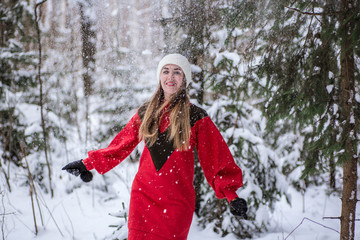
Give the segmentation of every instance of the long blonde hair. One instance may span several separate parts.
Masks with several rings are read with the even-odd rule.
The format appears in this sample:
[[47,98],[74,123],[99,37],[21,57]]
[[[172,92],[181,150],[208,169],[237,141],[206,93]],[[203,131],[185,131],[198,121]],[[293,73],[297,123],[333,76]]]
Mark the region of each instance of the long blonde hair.
[[150,100],[144,106],[146,109],[141,124],[139,132],[139,138],[145,141],[146,145],[149,147],[155,143],[157,139],[159,131],[160,120],[162,119],[163,115],[169,112],[170,124],[167,139],[174,142],[173,147],[181,151],[188,149],[190,144],[190,136],[191,132],[190,119],[190,103],[186,88],[185,89],[186,83],[184,80],[181,88],[167,100],[165,100],[163,90],[160,83],[157,90]]

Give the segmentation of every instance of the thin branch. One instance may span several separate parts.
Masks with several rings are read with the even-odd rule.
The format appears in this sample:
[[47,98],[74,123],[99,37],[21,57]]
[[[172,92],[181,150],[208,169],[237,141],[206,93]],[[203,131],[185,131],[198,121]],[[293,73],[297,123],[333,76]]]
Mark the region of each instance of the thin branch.
[[2,205],[4,212],[4,214],[0,214],[0,215],[4,216],[2,218],[1,230],[2,228],[2,236],[3,240],[5,240],[5,215],[8,215],[5,212],[4,196],[4,194],[5,193],[1,192],[1,197],[2,197],[1,199]]
[[24,146],[26,146],[24,141],[23,141],[21,142],[20,143],[20,147],[24,157],[25,161],[27,165],[29,176],[29,182],[30,188],[32,185],[32,188],[31,188],[35,196],[35,198],[39,212],[40,218],[42,225],[43,227],[44,225],[44,224],[42,212],[40,205],[40,204],[36,188],[34,181],[34,179],[31,174],[28,164],[28,162],[26,158],[25,149],[24,151]]
[[36,218],[34,202],[34,198],[33,196],[34,194],[33,189],[33,185],[32,180],[33,180],[32,176],[27,159],[25,153],[24,149],[23,148],[21,143],[20,146],[20,147],[24,155],[24,159],[26,164],[26,167],[28,171],[29,188],[30,190],[31,204],[32,208],[33,216],[35,231],[35,235],[39,234],[38,233],[38,230]]
[[72,239],[75,239],[74,234],[75,230],[74,232],[74,228],[73,223],[70,217],[63,204],[63,203],[61,204],[66,215],[69,221],[71,227],[71,231]]
[[34,11],[35,16],[36,30],[37,34],[38,50],[38,56],[39,60],[37,68],[37,77],[40,87],[39,91],[40,91],[40,103],[41,112],[40,110],[41,118],[41,125],[43,132],[43,136],[44,148],[46,164],[48,169],[49,182],[49,186],[51,194],[51,197],[54,197],[54,192],[52,186],[52,176],[51,178],[52,173],[50,163],[48,156],[47,135],[45,122],[44,115],[44,109],[43,88],[43,82],[41,76],[42,55],[41,36],[40,28],[39,23],[41,16],[41,10],[39,16],[38,15],[37,10],[38,6],[39,6],[45,2],[46,2],[46,0],[42,0],[36,4]]
[[323,220],[328,219],[334,219],[339,220],[342,218],[340,217],[323,217]]
[[[323,14],[323,12],[305,12],[300,10],[296,8],[288,7],[284,7],[287,8],[290,10],[292,10],[300,13],[305,15],[318,16],[322,16]],[[333,12],[328,12],[325,14],[331,16],[340,14],[342,12],[335,11]]]
[[48,0],[44,0],[40,1],[36,3],[36,7],[37,7],[41,5],[47,1]]
[[[10,178],[3,167],[2,166],[0,162],[0,167],[1,173],[2,171],[6,180],[7,185],[9,190],[10,193],[11,191],[10,179],[9,181]],[[4,149],[6,149],[5,147]]]
[[[45,206],[45,207],[48,211],[51,218],[55,224],[58,230],[62,237],[64,237],[64,235],[61,230],[54,217],[52,212],[46,203],[46,202],[42,194],[41,195],[41,191],[39,192],[40,194],[40,199],[42,202],[43,206]],[[34,189],[36,189],[36,187],[34,184]]]
[[[341,217],[323,217],[323,219],[330,219],[341,220]],[[354,219],[354,221],[360,221],[360,219]]]
[[1,213],[0,216],[14,215],[17,213],[15,212],[12,212],[8,213]]
[[305,220],[307,220],[311,222],[319,225],[330,230],[337,232],[339,234],[341,233],[335,229],[332,228],[317,222],[306,217],[304,217],[300,223],[299,224],[299,225],[294,228],[288,235],[284,240],[288,239],[293,233],[296,230],[302,225]]
[[285,7],[288,8],[290,10],[292,10],[298,12],[302,14],[314,16],[321,16],[322,14],[323,13],[308,12],[304,12],[298,9],[290,7]]

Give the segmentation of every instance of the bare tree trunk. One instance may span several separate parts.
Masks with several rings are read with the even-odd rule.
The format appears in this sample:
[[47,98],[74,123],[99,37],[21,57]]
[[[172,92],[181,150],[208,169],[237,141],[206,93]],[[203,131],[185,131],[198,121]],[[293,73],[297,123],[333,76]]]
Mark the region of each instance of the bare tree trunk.
[[[35,231],[35,235],[39,234],[38,233],[38,229],[36,217],[35,208],[35,202],[36,199],[36,201],[38,206],[40,218],[41,218],[42,226],[44,226],[44,222],[43,220],[42,213],[37,195],[36,188],[35,186],[33,177],[30,170],[29,164],[26,157],[25,151],[23,145],[25,146],[24,141],[20,142],[20,147],[22,152],[24,156],[25,164],[26,162],[26,167],[28,171],[28,177],[30,193],[32,209],[34,223]],[[34,195],[36,197],[34,201]]]
[[[194,178],[194,186],[196,195],[195,196],[195,212],[199,218],[200,215],[200,211],[201,203],[203,200],[202,196],[201,187],[204,182],[204,175],[201,168],[198,157],[197,152],[195,152],[194,157],[195,161]],[[201,73],[196,73],[194,77],[193,78],[194,82],[198,83],[200,86],[200,88],[196,90],[195,96],[194,96],[197,100],[199,104],[203,104],[204,100],[204,75],[203,71],[199,72]],[[202,51],[202,55],[195,56],[195,59],[193,59],[193,64],[200,66],[203,70],[203,62],[204,54]],[[201,59],[200,61],[198,60]]]
[[10,179],[9,177],[5,170],[2,166],[1,161],[0,164],[0,168],[1,172],[3,172],[7,185],[8,187],[10,193],[11,191]]
[[96,34],[94,30],[94,25],[92,20],[88,14],[86,14],[86,10],[89,10],[92,6],[92,0],[83,0],[85,1],[79,2],[81,21],[82,50],[83,67],[84,71],[83,74],[83,78],[85,98],[85,104],[86,104],[85,108],[86,114],[85,112],[86,124],[86,138],[85,136],[86,146],[91,134],[90,128],[89,115],[89,97],[93,91],[93,81],[92,77],[95,71],[95,58],[94,56],[96,51],[95,42]]
[[[177,7],[181,8],[182,16],[175,16],[173,20],[180,26],[187,36],[178,47],[177,51],[188,57],[190,63],[199,67],[201,69],[193,73],[192,81],[193,85],[190,94],[192,99],[196,99],[197,103],[201,105],[204,103],[205,73],[205,61],[207,48],[205,40],[209,38],[210,28],[213,23],[212,19],[214,16],[214,12],[212,12],[213,1],[182,0],[177,2]],[[195,161],[194,177],[195,199],[195,213],[200,217],[200,211],[201,203],[203,200],[201,189],[204,182],[204,177],[203,172],[199,163],[196,151],[194,155]],[[172,31],[169,27],[164,30]],[[167,40],[165,36],[165,41]]]
[[[200,67],[201,71],[193,73],[192,82],[196,84],[192,86],[191,98],[198,100],[197,101],[201,106],[204,102],[204,85],[205,81],[204,70],[204,65],[205,51],[204,40],[205,36],[204,33],[207,32],[208,24],[206,14],[206,9],[197,7],[201,3],[196,3],[192,0],[187,5],[185,0],[181,4],[182,10],[187,15],[186,19],[185,30],[188,36],[186,40],[180,45],[180,52],[188,56],[190,63]],[[204,175],[201,167],[199,161],[197,153],[195,151],[194,156],[195,161],[194,178],[193,184],[195,189],[195,213],[200,217],[200,211],[201,203],[203,200],[201,189],[204,182]],[[193,10],[194,6],[195,6],[196,11]],[[192,22],[196,22],[196,24],[192,24]]]
[[343,122],[343,138],[345,138],[345,144],[344,148],[346,156],[343,163],[343,185],[342,202],[341,225],[340,240],[354,240],[355,224],[355,218],[357,198],[357,160],[356,151],[357,147],[356,140],[357,139],[356,134],[355,124],[352,120],[354,112],[355,79],[354,74],[355,69],[354,58],[354,51],[350,36],[353,29],[354,20],[350,15],[355,13],[353,12],[354,3],[350,0],[341,0],[341,36],[342,40],[341,45],[341,94],[340,98],[341,104],[341,122]]
[[43,134],[43,140],[44,148],[46,163],[48,170],[49,182],[49,186],[51,194],[51,198],[52,197],[54,196],[54,192],[52,186],[52,173],[50,163],[48,156],[47,138],[47,134],[44,116],[44,112],[43,91],[43,82],[41,76],[42,53],[41,42],[40,29],[39,25],[40,17],[37,11],[38,7],[42,5],[47,0],[43,0],[43,1],[37,3],[35,7],[35,19],[37,35],[38,47],[38,54],[39,58],[38,67],[38,72],[37,77],[39,82],[40,90],[40,98],[41,118],[41,123]]
[[335,191],[336,189],[336,164],[334,158],[335,157],[330,157],[329,163],[330,167],[329,182],[330,188]]

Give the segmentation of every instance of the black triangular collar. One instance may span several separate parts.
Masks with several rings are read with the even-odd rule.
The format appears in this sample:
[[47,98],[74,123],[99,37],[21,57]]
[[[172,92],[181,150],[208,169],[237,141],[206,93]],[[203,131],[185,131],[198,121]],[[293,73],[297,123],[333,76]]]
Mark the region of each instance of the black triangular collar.
[[[174,145],[174,140],[169,140],[167,136],[168,136],[169,128],[168,128],[162,133],[158,129],[158,137],[155,143],[151,146],[147,146],[156,170],[158,173],[168,159],[175,150]],[[192,128],[197,121],[208,116],[205,110],[192,104],[190,106],[190,124]],[[146,110],[146,105],[142,105],[139,109],[138,113],[141,120],[142,120]]]

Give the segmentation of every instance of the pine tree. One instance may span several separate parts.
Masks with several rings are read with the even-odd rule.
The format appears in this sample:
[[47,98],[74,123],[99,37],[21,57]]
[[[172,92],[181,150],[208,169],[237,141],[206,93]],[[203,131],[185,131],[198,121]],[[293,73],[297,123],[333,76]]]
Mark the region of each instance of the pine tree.
[[[36,54],[28,47],[34,45],[34,38],[27,34],[34,25],[32,13],[28,11],[29,7],[27,3],[22,1],[5,1],[0,4],[0,43],[1,55],[0,76],[1,82],[0,91],[1,107],[0,111],[1,115],[0,131],[1,147],[1,159],[0,166],[7,180],[10,178],[10,173],[3,168],[3,165],[12,163],[19,167],[23,167],[23,157],[41,146],[40,137],[40,131],[27,131],[29,124],[23,112],[31,103],[37,102],[37,95],[30,94],[37,88],[37,83],[35,75]],[[8,181],[8,186],[10,189],[10,184]]]
[[[252,104],[251,99],[256,98],[256,84],[247,83],[254,79],[246,78],[241,70],[250,59],[244,54],[240,55],[236,52],[244,47],[243,39],[238,38],[239,26],[239,20],[235,23],[231,23],[232,18],[236,16],[233,6],[214,1],[187,1],[178,3],[178,11],[174,11],[173,17],[163,20],[169,25],[174,26],[175,33],[182,36],[173,47],[188,57],[193,65],[194,79],[190,92],[195,102],[205,105],[209,109],[209,113],[215,123],[219,128],[227,142],[239,166],[243,169],[245,185],[243,189],[248,194],[243,196],[248,201],[250,208],[249,217],[257,220],[250,223],[242,221],[231,215],[227,208],[229,204],[224,200],[218,200],[202,176],[201,168],[197,166],[195,173],[195,180],[194,184],[197,192],[196,211],[199,218],[199,224],[204,227],[212,224],[214,231],[224,236],[231,233],[241,237],[251,237],[257,232],[265,231],[268,222],[266,218],[262,219],[256,217],[258,212],[263,210],[272,211],[274,204],[284,193],[285,187],[281,188],[277,181],[283,182],[280,168],[276,163],[276,154],[271,148],[270,144],[266,142],[264,132],[264,122],[261,118],[261,113]],[[236,6],[238,1],[229,2]],[[256,6],[252,5],[247,8]],[[227,28],[223,27],[228,24]],[[240,58],[244,60],[240,62]]]
[[94,8],[94,4],[93,0],[79,0],[78,2],[80,10],[81,28],[82,49],[83,71],[83,75],[84,93],[86,104],[85,116],[86,122],[86,138],[85,136],[86,146],[91,134],[90,119],[89,115],[90,107],[89,99],[93,92],[93,83],[94,81],[93,76],[95,72],[95,57],[96,49],[95,45],[96,41],[96,35],[94,23],[95,21]]
[[[359,98],[359,68],[355,67],[354,59],[360,55],[357,49],[359,45],[359,21],[360,5],[358,1],[298,1],[291,3],[287,1],[268,1],[262,14],[266,20],[266,27],[257,31],[253,38],[256,46],[249,54],[257,53],[262,57],[254,68],[259,79],[266,79],[264,109],[269,122],[268,127],[269,132],[273,131],[281,126],[285,121],[292,130],[300,133],[304,139],[301,154],[298,161],[287,164],[292,170],[284,168],[284,171],[289,173],[299,166],[304,166],[302,177],[309,184],[320,184],[326,182],[325,173],[329,180],[331,187],[335,188],[335,174],[339,165],[343,165],[343,201],[341,221],[341,239],[353,239],[355,210],[356,202],[357,162],[359,154]],[[282,144],[277,140],[277,145]]]
[[339,28],[340,42],[340,65],[341,71],[339,95],[341,112],[339,117],[341,129],[339,132],[341,147],[344,151],[340,159],[343,165],[343,183],[341,220],[341,233],[340,238],[343,240],[354,239],[355,235],[355,227],[356,205],[359,200],[357,197],[357,182],[358,178],[357,167],[360,154],[359,146],[360,138],[360,129],[359,125],[360,121],[360,99],[355,100],[355,95],[359,96],[360,92],[359,85],[360,85],[359,68],[355,69],[355,57],[360,58],[359,52],[355,52],[355,49],[359,47],[360,43],[359,37],[360,35],[360,1],[354,1],[342,0],[340,4]]
[[[239,192],[241,197],[246,198],[250,208],[248,214],[250,219],[255,220],[250,222],[243,221],[231,215],[226,209],[227,204],[226,201],[216,199],[213,195],[211,197],[207,196],[207,200],[202,206],[203,208],[201,214],[200,223],[205,227],[207,223],[215,221],[214,230],[224,235],[231,233],[243,238],[246,237],[250,238],[255,234],[266,230],[269,224],[267,216],[263,218],[258,216],[262,211],[271,212],[274,208],[275,204],[282,196],[286,195],[286,188],[284,178],[281,172],[281,164],[278,163],[279,156],[268,141],[265,132],[266,122],[260,110],[256,108],[257,97],[257,84],[252,82],[250,78],[247,78],[243,69],[246,64],[245,58],[229,45],[223,45],[228,51],[217,53],[216,57],[213,61],[214,67],[212,73],[207,76],[207,85],[210,86],[211,92],[217,97],[206,103],[211,105],[209,112],[215,122],[218,126],[223,136],[226,140],[238,165],[242,168],[244,175],[244,186]],[[239,47],[235,36],[229,38],[233,45]],[[230,223],[224,220],[230,218]]]
[[[35,20],[34,11],[26,1],[10,1],[1,4],[1,47],[1,101],[5,104],[1,104],[1,131],[2,165],[15,163],[17,167],[26,168],[24,157],[28,158],[30,170],[34,180],[42,187],[45,192],[53,190],[49,180],[52,176],[51,153],[54,139],[65,141],[64,129],[60,126],[57,109],[62,104],[56,104],[55,96],[58,88],[52,84],[57,77],[48,67],[48,49],[45,41],[39,43],[39,38],[44,41],[44,34],[41,22],[42,17],[39,13],[43,10],[42,6],[37,6],[38,19]],[[14,168],[8,167],[6,171],[2,168],[7,180],[13,175],[8,171]],[[42,102],[40,95],[39,77],[42,82]],[[48,159],[44,159],[45,145],[46,140]],[[42,49],[41,61],[39,61],[39,45]],[[40,110],[41,105],[43,109],[42,118]],[[38,28],[35,21],[39,19]]]
[[[209,35],[210,34],[209,29],[213,22],[213,13],[217,11],[212,11],[210,6],[216,1],[169,1],[169,9],[176,9],[171,13],[171,17],[159,19],[165,32],[165,37],[167,41],[165,52],[169,53],[176,52],[181,54],[187,57],[192,65],[192,69],[197,69],[197,71],[193,71],[192,83],[190,89],[190,95],[194,103],[201,105],[204,103],[204,72],[206,53],[206,42]],[[195,151],[195,167],[194,184],[196,195],[195,208],[195,212],[199,217],[200,204],[203,200],[201,195],[201,189],[204,178],[198,159],[197,153]],[[182,37],[177,36],[182,34]]]
[[[177,15],[174,16],[174,24],[184,32],[186,37],[182,39],[177,47],[177,51],[187,57],[192,65],[193,74],[190,95],[191,99],[197,104],[202,105],[204,104],[204,97],[205,71],[207,54],[207,45],[210,34],[210,28],[214,23],[216,12],[217,14],[216,8],[213,8],[215,1],[191,1],[180,6],[180,10]],[[204,175],[201,168],[196,151],[194,155],[195,161],[194,183],[196,195],[195,208],[195,213],[200,217],[200,206],[202,201],[204,201],[202,194],[203,194],[202,189],[204,186]]]

